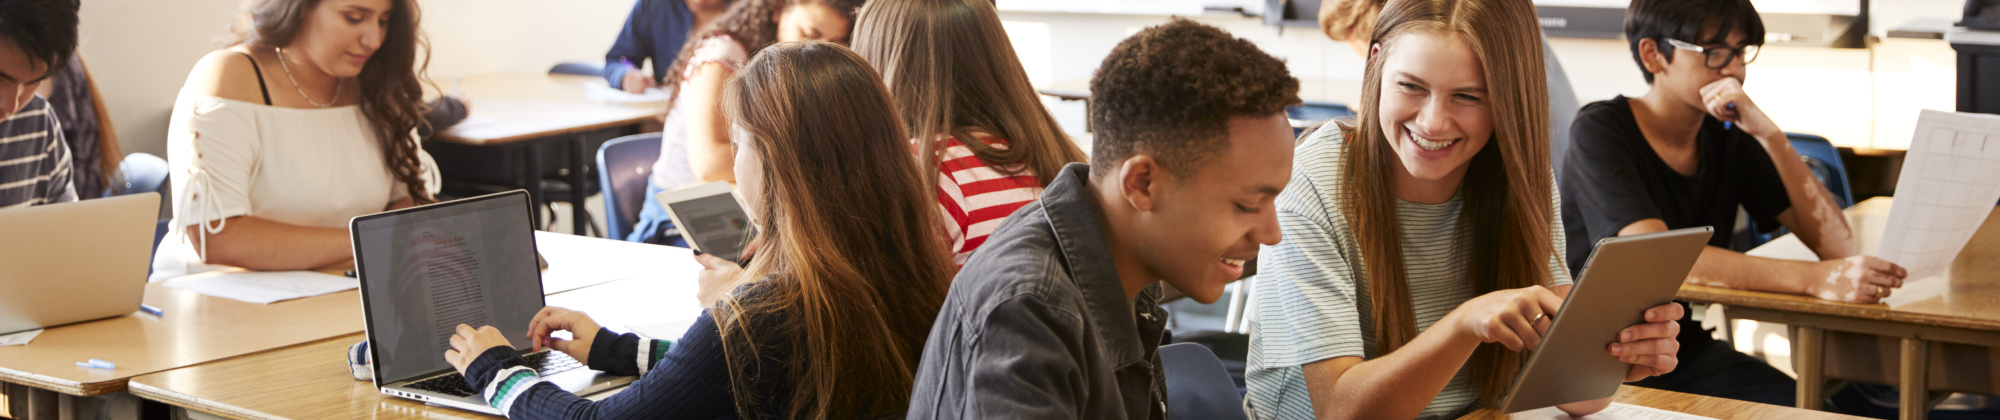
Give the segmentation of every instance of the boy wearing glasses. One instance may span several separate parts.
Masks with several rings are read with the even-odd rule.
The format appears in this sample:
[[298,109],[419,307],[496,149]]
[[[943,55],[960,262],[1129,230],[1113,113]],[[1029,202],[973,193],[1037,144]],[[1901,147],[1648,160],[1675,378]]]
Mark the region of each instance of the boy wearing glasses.
[[[1634,58],[1652,89],[1639,98],[1618,97],[1584,106],[1572,127],[1572,140],[1560,178],[1564,222],[1571,244],[1592,244],[1603,238],[1709,225],[1718,231],[1688,277],[1690,283],[1811,296],[1828,300],[1873,304],[1901,285],[1905,272],[1891,262],[1855,254],[1849,227],[1837,204],[1791,146],[1785,134],[1743,89],[1747,64],[1755,59],[1765,35],[1760,16],[1748,0],[1633,0],[1627,10],[1626,33]],[[1672,373],[1642,380],[1634,385],[1793,407],[1796,387],[1791,377],[1714,339],[1689,317],[1680,321],[1678,367]],[[1798,235],[1824,261],[1804,262],[1752,257],[1727,248],[1740,206],[1760,226],[1785,226]],[[1567,261],[1574,272],[1587,260],[1591,246],[1572,246]]]

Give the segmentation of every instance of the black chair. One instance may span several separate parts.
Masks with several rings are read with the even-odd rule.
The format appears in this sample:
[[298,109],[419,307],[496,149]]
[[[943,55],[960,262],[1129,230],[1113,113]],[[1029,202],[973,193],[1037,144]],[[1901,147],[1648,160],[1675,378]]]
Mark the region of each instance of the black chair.
[[566,62],[554,65],[548,72],[548,74],[563,74],[593,76],[601,76],[603,71],[602,65],[591,63]]
[[644,203],[650,197],[644,197],[653,164],[660,154],[661,133],[646,133],[617,138],[606,143],[597,150],[596,161],[599,185],[603,187],[602,194],[606,216],[606,232],[609,239],[623,240],[627,237],[635,225]]
[[1242,395],[1238,393],[1220,359],[1205,346],[1189,343],[1161,346],[1159,353],[1167,389],[1167,418],[1233,420],[1246,418],[1242,405]]

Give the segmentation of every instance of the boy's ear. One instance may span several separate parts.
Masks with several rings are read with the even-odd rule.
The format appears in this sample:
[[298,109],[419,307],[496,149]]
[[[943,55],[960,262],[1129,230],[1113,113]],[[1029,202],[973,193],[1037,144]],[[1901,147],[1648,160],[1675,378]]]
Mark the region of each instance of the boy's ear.
[[1641,63],[1644,70],[1650,73],[1657,75],[1664,72],[1667,68],[1669,63],[1664,55],[1659,52],[1658,43],[1655,39],[1647,38],[1639,41],[1638,47]]

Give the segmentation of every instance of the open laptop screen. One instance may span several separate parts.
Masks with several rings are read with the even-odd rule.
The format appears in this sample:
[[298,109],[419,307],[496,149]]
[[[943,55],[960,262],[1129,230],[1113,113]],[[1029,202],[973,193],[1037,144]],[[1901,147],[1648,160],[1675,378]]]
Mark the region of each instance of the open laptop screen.
[[529,322],[544,302],[526,193],[509,192],[358,218],[353,221],[356,254],[379,384],[386,384],[450,368],[442,356],[457,325],[493,325],[514,341],[525,336]]

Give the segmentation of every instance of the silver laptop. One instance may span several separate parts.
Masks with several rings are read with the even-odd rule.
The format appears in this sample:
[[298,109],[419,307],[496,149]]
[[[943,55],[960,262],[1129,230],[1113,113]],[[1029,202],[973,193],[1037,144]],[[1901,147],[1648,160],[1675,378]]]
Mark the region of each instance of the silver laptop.
[[442,358],[457,325],[495,326],[514,342],[545,381],[582,396],[628,383],[635,377],[611,375],[588,369],[565,354],[549,350],[528,352],[524,338],[533,317],[545,304],[537,257],[530,204],[527,193],[518,190],[358,217],[350,225],[375,384],[383,394],[489,414],[500,414]]
[[85,201],[0,210],[0,256],[0,335],[128,314],[138,310],[143,298],[158,218],[160,195],[153,193],[118,196]]

